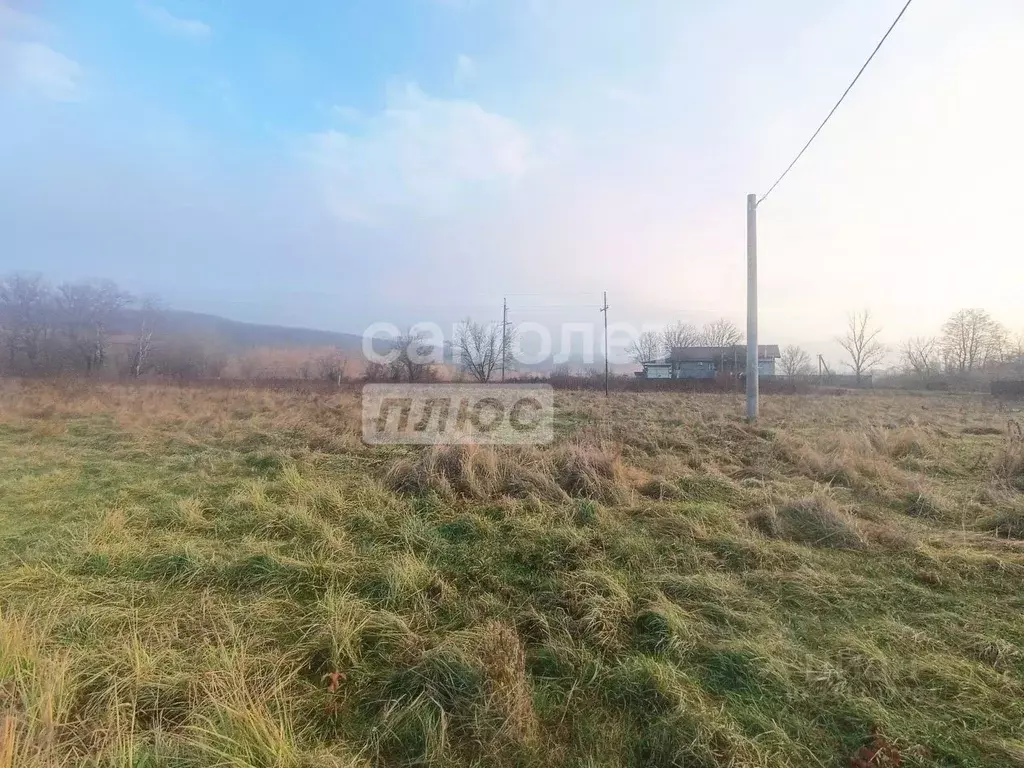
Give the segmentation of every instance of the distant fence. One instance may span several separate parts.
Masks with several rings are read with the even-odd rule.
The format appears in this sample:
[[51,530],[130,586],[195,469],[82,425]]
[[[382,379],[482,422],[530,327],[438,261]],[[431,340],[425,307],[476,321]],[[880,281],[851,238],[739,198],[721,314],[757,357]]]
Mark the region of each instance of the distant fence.
[[[987,382],[971,379],[945,379],[915,382],[913,387],[902,381],[902,387],[886,378],[873,384],[865,377],[858,388],[855,377],[845,375],[820,378],[812,375],[799,377],[759,376],[759,390],[768,395],[780,394],[841,393],[848,389],[872,389],[884,391],[913,389],[937,392],[964,393],[990,391],[993,396],[1004,399],[1024,399],[1024,379],[1006,379]],[[146,376],[139,379],[102,376],[69,375],[53,377],[0,377],[2,381],[51,381],[71,386],[117,382],[131,386],[165,386],[187,388],[248,389],[317,394],[360,391],[367,382],[361,378],[343,379],[339,382],[316,379],[284,378],[187,378]],[[615,392],[654,393],[662,392],[697,393],[743,393],[745,385],[742,379],[730,376],[705,379],[651,379],[619,375],[609,378],[609,390]],[[603,375],[553,376],[509,376],[508,383],[549,383],[555,390],[603,392],[605,384]],[[501,386],[499,381],[491,381],[494,386]]]
[[[608,386],[610,390],[618,392],[719,392],[740,391],[740,385],[736,379],[648,379],[636,377],[629,378],[620,376],[609,379]],[[547,381],[557,390],[582,391],[604,391],[605,383],[603,376],[554,376]]]
[[814,375],[803,377],[804,380],[824,386],[850,388],[872,388],[874,385],[872,374],[862,374],[859,378],[854,374],[841,374],[833,373],[820,376]]
[[[618,376],[609,379],[608,385],[609,391],[626,392],[741,393],[745,391],[745,381],[736,377],[724,377],[695,379],[649,379],[641,377],[626,377]],[[790,394],[805,393],[817,390],[816,381],[808,380],[798,380],[776,376],[760,376],[758,389],[765,394]],[[548,379],[541,379],[557,390],[580,391],[604,391],[605,383],[603,376],[555,376]]]
[[261,390],[299,392],[308,394],[319,393],[330,393],[345,390],[360,390],[364,383],[362,380],[344,379],[339,384],[334,381],[319,379],[281,378],[198,378],[192,379],[184,378],[162,377],[149,379],[121,379],[122,382],[160,385],[187,388],[256,389]]
[[991,382],[991,394],[996,397],[1011,399],[1024,399],[1024,380],[997,380]]

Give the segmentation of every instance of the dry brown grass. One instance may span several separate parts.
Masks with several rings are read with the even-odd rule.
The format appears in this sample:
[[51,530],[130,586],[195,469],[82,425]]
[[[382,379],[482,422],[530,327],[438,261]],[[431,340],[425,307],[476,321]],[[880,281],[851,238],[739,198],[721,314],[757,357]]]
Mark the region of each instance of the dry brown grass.
[[809,496],[788,501],[777,509],[767,508],[752,513],[748,521],[768,536],[818,547],[857,549],[866,546],[867,540],[853,515],[822,488],[818,488]]
[[982,400],[940,396],[766,397],[760,425],[742,423],[742,398],[730,396],[557,394],[556,442],[547,446],[369,447],[359,440],[359,394],[0,381],[0,559],[0,768],[89,766],[626,765],[839,766],[882,731],[912,765],[926,765],[911,748],[927,747],[932,765],[998,765],[1022,738],[1021,628],[1013,608],[1024,583],[1018,446],[1006,429],[1005,414]]
[[209,436],[251,438],[265,431],[300,430],[315,440],[328,432],[336,439],[345,439],[348,448],[361,446],[361,423],[358,392],[340,391],[334,394],[300,393],[253,388],[179,386],[155,383],[121,384],[84,382],[76,380],[42,382],[0,381],[0,418],[10,425],[66,425],[68,421],[92,417],[113,419],[117,427],[140,436],[177,436],[184,439]]
[[539,724],[531,696],[531,688],[527,677],[525,648],[515,629],[501,622],[490,622],[456,640],[465,644],[479,664],[486,680],[486,704],[480,716],[485,719],[492,718],[496,741],[506,742],[517,748],[529,748],[537,743]]
[[459,444],[432,446],[410,457],[401,458],[392,462],[384,476],[385,483],[398,492],[410,495],[434,493],[447,500],[459,497],[476,500],[492,500],[502,497],[523,498],[534,497],[542,500],[558,502],[569,497],[593,499],[609,503],[621,502],[631,493],[635,484],[645,482],[646,474],[623,465],[619,451],[604,443],[590,444],[579,441],[572,441],[552,447],[496,447],[472,444]]
[[1011,421],[1004,444],[995,453],[992,460],[992,470],[999,479],[1024,492],[1024,429],[1019,422]]
[[435,493],[446,499],[461,497],[477,500],[490,500],[503,496],[523,498],[533,495],[546,499],[564,498],[564,494],[552,478],[544,455],[536,450],[522,447],[500,448],[471,444],[434,445],[413,456],[395,460],[388,469],[384,477],[386,484],[398,492],[409,495]]

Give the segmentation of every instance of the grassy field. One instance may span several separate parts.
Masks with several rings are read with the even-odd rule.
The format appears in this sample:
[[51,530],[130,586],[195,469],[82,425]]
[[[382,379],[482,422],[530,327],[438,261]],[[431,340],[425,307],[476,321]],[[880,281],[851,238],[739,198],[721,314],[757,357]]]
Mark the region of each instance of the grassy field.
[[981,398],[871,394],[765,398],[760,425],[744,425],[738,396],[558,394],[555,445],[542,447],[365,447],[360,440],[357,395],[7,382],[0,387],[0,766],[280,766],[463,765],[681,766],[1024,765],[1024,443],[1017,414]]

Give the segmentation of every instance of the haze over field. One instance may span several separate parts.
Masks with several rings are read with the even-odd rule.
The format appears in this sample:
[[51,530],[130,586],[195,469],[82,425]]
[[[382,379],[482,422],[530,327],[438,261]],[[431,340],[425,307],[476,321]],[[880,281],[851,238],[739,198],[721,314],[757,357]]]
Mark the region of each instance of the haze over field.
[[[0,767],[279,768],[647,766],[984,768],[1024,764],[1024,262],[1020,257],[1024,47],[1023,0],[301,0],[0,0]],[[761,311],[746,313],[756,264]]]
[[[356,332],[374,321],[493,319],[507,292],[609,291],[616,319],[637,323],[744,318],[744,194],[765,191],[826,112],[900,6],[891,0],[675,2],[424,0],[367,4],[307,3],[298,11],[269,3],[67,3],[0,0],[0,103],[5,134],[0,146],[0,272],[32,268],[58,280],[102,275],[137,294],[158,291],[171,306],[247,320]],[[820,139],[760,211],[762,339],[810,346],[841,332],[847,312],[869,305],[892,339],[933,332],[957,307],[984,307],[1012,330],[1024,327],[1019,295],[1024,266],[1014,242],[1024,203],[1014,190],[1024,173],[1024,109],[1011,97],[1024,64],[1024,6],[1014,0],[934,0],[914,5]]]

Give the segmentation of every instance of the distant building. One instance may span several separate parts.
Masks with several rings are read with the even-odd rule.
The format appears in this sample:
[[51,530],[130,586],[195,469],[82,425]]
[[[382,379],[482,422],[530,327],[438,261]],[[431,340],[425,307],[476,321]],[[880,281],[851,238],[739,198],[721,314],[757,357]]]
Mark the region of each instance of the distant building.
[[[722,347],[674,347],[668,357],[642,362],[643,373],[639,375],[649,379],[695,379],[714,378],[718,376],[738,376],[746,371],[746,345],[735,345]],[[758,364],[759,376],[776,376],[775,364],[781,355],[778,345],[758,345]]]

